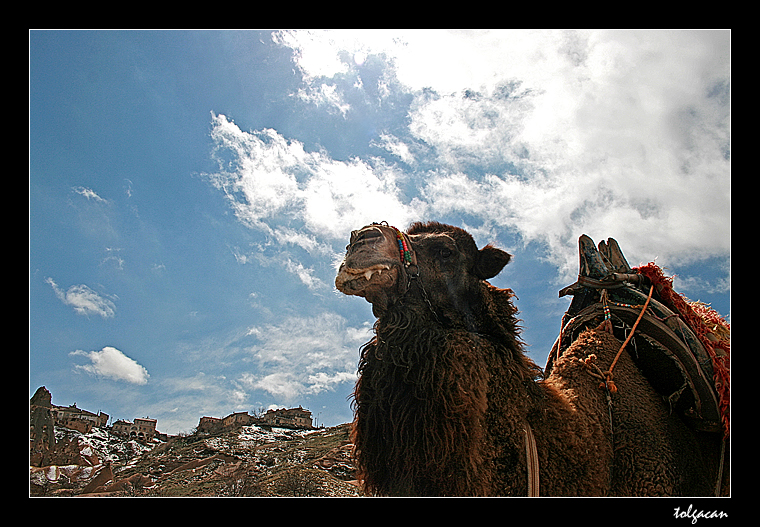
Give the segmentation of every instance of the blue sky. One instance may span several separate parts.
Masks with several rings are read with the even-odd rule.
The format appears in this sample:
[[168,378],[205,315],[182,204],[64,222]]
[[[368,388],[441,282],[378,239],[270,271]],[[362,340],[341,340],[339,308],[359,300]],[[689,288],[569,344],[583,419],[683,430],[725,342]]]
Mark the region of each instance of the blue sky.
[[115,418],[155,417],[162,432],[189,432],[201,417],[300,405],[311,410],[318,423],[330,426],[351,421],[350,397],[361,345],[369,339],[373,315],[364,299],[337,294],[332,283],[351,230],[377,220],[404,227],[414,220],[433,219],[467,227],[480,245],[492,242],[514,254],[514,260],[492,283],[515,290],[530,356],[542,367],[570,300],[556,296],[560,288],[576,280],[578,236],[617,239],[632,266],[655,261],[676,277],[675,289],[692,299],[706,301],[730,320],[730,31],[361,31],[30,31],[29,48],[29,393],[45,384],[55,403],[106,412]]

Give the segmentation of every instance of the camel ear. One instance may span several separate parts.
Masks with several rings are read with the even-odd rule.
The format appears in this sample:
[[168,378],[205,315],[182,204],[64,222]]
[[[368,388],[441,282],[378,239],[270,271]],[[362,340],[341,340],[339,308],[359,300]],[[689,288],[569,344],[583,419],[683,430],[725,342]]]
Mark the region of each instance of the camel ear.
[[481,279],[489,279],[495,277],[511,259],[511,255],[508,253],[491,245],[487,245],[478,252],[473,270],[474,275]]

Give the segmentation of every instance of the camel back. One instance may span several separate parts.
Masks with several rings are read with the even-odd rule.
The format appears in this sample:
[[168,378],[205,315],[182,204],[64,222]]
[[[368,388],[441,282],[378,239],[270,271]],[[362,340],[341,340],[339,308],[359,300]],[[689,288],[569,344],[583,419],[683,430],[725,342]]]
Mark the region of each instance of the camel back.
[[579,240],[580,271],[578,281],[560,291],[559,296],[573,295],[573,300],[562,320],[560,333],[548,358],[545,375],[549,375],[555,362],[585,328],[596,327],[606,319],[611,322],[614,335],[623,342],[628,337],[646,303],[650,287],[654,285],[652,297],[626,349],[653,387],[694,430],[729,433],[730,347],[730,326],[713,310],[704,304],[689,301],[672,289],[672,281],[653,263],[637,268],[630,268],[616,241],[612,238],[596,247],[591,239],[584,235]]

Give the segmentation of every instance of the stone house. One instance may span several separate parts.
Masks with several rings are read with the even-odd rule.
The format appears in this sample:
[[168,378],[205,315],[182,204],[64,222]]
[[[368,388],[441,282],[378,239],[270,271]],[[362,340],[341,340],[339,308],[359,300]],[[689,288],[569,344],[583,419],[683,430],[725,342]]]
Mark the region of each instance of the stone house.
[[76,430],[82,433],[89,433],[93,427],[105,427],[109,419],[109,415],[99,411],[97,414],[78,408],[75,403],[67,407],[51,405],[51,413],[57,425]]
[[245,426],[256,423],[257,419],[246,412],[235,412],[223,418],[218,418],[205,416],[200,418],[199,424],[197,428],[197,432],[208,433],[216,433],[232,429],[239,426]]
[[157,420],[148,418],[137,418],[132,422],[125,420],[119,420],[115,422],[112,427],[113,433],[135,440],[147,442],[153,440],[157,433],[156,428]]
[[312,421],[311,412],[300,407],[289,409],[268,410],[262,417],[256,417],[252,416],[246,412],[235,412],[223,418],[218,418],[206,416],[200,418],[196,431],[202,433],[215,434],[241,426],[256,424],[289,428],[304,428],[309,429],[313,428]]
[[238,426],[245,426],[251,424],[253,421],[255,419],[246,412],[236,412],[226,417],[222,420],[224,428],[232,428]]
[[312,421],[311,412],[299,406],[298,408],[285,409],[269,410],[263,415],[260,421],[263,424],[274,426],[297,428],[313,428]]
[[206,433],[217,433],[223,429],[223,419],[219,418],[205,416],[200,418],[199,424],[197,428],[197,432]]

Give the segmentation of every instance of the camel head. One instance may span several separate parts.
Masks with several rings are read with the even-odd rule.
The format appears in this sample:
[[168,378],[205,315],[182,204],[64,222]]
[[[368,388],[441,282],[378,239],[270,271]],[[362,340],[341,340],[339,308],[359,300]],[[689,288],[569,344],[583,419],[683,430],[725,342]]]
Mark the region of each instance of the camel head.
[[[404,243],[409,244],[409,238],[396,229],[385,224],[373,224],[351,232],[350,244],[346,247],[346,254],[339,268],[335,283],[337,289],[347,295],[361,296],[373,305],[373,310],[377,316],[386,309],[388,305],[405,292],[398,289],[406,283],[408,265],[416,265],[416,261],[408,263],[411,253],[407,253],[407,261],[402,261]],[[401,250],[398,244],[401,239]]]
[[508,253],[489,245],[479,250],[471,235],[460,228],[435,222],[412,224],[406,233],[386,224],[372,224],[352,232],[346,255],[340,266],[336,280],[336,288],[345,294],[363,297],[373,305],[373,313],[379,317],[391,306],[403,298],[418,300],[417,304],[429,307],[438,318],[453,321],[470,314],[480,299],[478,295],[484,281],[497,275],[512,257]]

